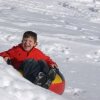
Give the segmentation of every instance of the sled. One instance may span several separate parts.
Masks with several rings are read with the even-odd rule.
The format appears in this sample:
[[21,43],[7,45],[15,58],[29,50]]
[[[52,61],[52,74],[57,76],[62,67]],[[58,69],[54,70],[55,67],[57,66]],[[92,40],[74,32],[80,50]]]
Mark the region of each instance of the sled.
[[[63,93],[65,89],[65,79],[62,73],[57,69],[56,71],[56,75],[54,79],[49,85],[49,87],[45,88],[55,93],[60,95],[63,94]],[[20,70],[19,72],[23,75],[23,72]],[[40,86],[44,88],[46,87]]]
[[52,82],[48,89],[51,91],[52,91],[60,95],[63,94],[63,93],[65,89],[65,81],[64,77],[60,71],[57,71],[56,74],[55,78]]

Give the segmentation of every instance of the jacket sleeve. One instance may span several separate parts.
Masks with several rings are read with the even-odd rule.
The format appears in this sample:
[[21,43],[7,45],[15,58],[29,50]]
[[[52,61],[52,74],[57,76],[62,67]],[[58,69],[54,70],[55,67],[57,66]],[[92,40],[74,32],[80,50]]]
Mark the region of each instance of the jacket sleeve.
[[9,57],[9,53],[8,55],[7,51],[3,51],[5,52],[0,52],[0,56],[4,57],[2,58]]
[[57,63],[53,61],[50,57],[45,55],[46,62],[50,65],[52,64],[56,64]]
[[46,61],[49,66],[51,66],[51,64],[56,64],[56,62],[55,62],[48,56],[41,51],[39,49],[39,54],[38,52],[39,55],[37,56],[41,56],[43,60],[44,59]]
[[4,57],[2,58],[8,57],[12,58],[10,59],[14,58],[15,51],[15,47],[12,48],[6,51],[2,52],[0,52],[0,56]]

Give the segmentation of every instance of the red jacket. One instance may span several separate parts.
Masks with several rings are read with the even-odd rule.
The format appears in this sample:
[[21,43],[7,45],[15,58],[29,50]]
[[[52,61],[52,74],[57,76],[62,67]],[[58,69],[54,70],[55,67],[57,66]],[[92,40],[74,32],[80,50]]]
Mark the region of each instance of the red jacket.
[[43,52],[36,48],[34,48],[29,52],[25,51],[22,47],[20,43],[18,46],[15,46],[7,51],[2,52],[1,51],[0,56],[5,57],[10,57],[11,59],[12,65],[13,65],[15,69],[19,69],[20,66],[23,61],[27,59],[32,58],[37,61],[40,60],[45,60],[50,67],[51,64],[55,64],[56,63],[49,58],[51,57],[46,56]]

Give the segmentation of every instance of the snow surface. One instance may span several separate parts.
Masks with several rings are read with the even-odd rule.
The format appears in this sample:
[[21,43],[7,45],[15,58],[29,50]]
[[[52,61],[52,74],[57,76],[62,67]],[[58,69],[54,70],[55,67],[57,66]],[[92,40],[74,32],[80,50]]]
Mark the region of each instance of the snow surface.
[[38,33],[38,47],[51,57],[54,61],[56,61],[59,66],[59,68],[63,74],[66,80],[66,85],[64,93],[60,96],[54,93],[31,83],[27,80],[22,77],[19,72],[18,72],[11,66],[6,64],[2,58],[0,56],[0,100],[100,100],[100,77],[99,79],[100,71],[100,16],[100,0],[0,0],[0,52],[7,50],[13,46],[14,45],[16,45],[21,42],[21,39],[24,32],[29,30],[34,31]]

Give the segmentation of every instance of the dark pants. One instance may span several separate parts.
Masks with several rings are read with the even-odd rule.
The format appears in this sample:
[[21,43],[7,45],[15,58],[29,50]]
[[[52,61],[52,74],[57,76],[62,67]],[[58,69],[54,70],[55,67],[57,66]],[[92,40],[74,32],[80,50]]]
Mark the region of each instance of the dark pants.
[[22,63],[21,68],[21,69],[23,72],[23,76],[30,81],[34,83],[35,79],[39,72],[44,72],[44,74],[48,74],[49,70],[49,68],[47,64],[44,60],[35,61],[34,59],[30,59],[26,60]]

